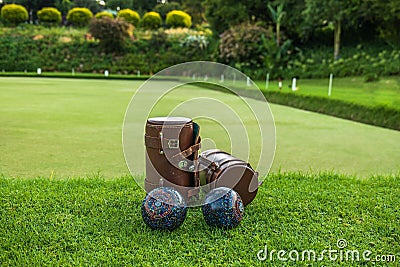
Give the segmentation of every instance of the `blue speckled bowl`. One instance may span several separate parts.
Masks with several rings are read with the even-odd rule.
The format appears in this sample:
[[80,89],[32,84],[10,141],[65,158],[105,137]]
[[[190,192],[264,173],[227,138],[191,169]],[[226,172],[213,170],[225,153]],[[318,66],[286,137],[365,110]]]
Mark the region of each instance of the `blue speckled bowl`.
[[180,193],[174,189],[169,187],[161,187],[153,190],[148,193],[142,203],[141,207],[143,220],[150,228],[154,229],[169,230],[173,230],[180,226],[185,219],[187,212],[187,208],[184,200]]
[[227,228],[229,229],[238,226],[244,214],[244,206],[239,194],[232,189],[224,187],[220,187],[212,190],[206,195],[202,209],[203,215],[207,224],[212,227]]

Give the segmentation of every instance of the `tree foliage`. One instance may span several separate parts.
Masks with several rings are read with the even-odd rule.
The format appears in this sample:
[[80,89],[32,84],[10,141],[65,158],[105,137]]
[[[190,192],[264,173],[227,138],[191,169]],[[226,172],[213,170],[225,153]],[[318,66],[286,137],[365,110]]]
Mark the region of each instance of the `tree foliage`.
[[308,29],[312,29],[319,26],[332,25],[333,30],[334,34],[334,58],[337,59],[339,58],[339,52],[341,41],[341,34],[343,25],[353,25],[357,21],[359,8],[360,6],[361,0],[305,0],[305,5],[306,7],[303,13],[305,19],[305,23],[308,27]]
[[183,10],[192,16],[193,23],[196,24],[200,24],[206,20],[205,17],[205,11],[202,2],[204,1],[200,0],[182,0],[182,4]]
[[182,10],[182,8],[181,4],[177,2],[172,1],[170,2],[157,4],[154,9],[154,11],[159,13],[163,19],[165,19],[167,14],[171,11],[174,10]]
[[74,4],[72,0],[56,0],[54,4],[55,7],[63,14],[67,14],[70,9],[73,8]]
[[398,0],[388,0],[384,1],[376,0],[364,0],[362,8],[363,12],[369,15],[369,19],[377,26],[378,31],[381,37],[387,42],[394,47],[398,49],[400,48],[400,5]]
[[204,0],[205,15],[208,21],[211,25],[215,32],[219,34],[223,32],[232,26],[236,25],[243,22],[249,21],[249,19],[246,6],[240,1],[232,0]]
[[129,24],[123,20],[119,19],[112,19],[108,17],[103,17],[99,19],[93,19],[89,26],[89,31],[95,38],[100,40],[100,46],[102,50],[108,53],[115,52],[120,52],[124,47],[125,38],[129,37],[128,28],[129,30]]
[[134,1],[132,0],[109,0],[107,1],[106,2],[107,8],[115,10],[120,9],[128,9],[126,8],[132,9],[134,5]]
[[74,5],[72,6],[77,7],[83,7],[88,9],[94,14],[100,12],[102,8],[98,3],[97,1],[91,0],[73,0]]
[[140,12],[140,13],[144,13],[148,11],[153,11],[155,6],[156,6],[159,1],[157,0],[134,0],[133,3],[133,10],[136,10]]

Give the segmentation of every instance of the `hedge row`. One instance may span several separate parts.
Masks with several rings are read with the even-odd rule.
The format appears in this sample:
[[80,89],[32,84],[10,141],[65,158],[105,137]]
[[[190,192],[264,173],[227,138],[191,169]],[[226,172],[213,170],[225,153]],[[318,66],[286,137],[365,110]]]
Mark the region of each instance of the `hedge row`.
[[[28,20],[28,11],[24,6],[15,4],[7,4],[2,7],[0,14],[1,19],[7,24],[14,26],[24,22]],[[77,27],[83,27],[88,25],[94,14],[87,8],[80,7],[76,7],[69,10],[66,18],[68,22]],[[180,10],[171,10],[166,17],[166,25],[173,28],[182,27],[191,27],[192,23],[191,16],[185,12]],[[62,20],[62,15],[60,11],[52,7],[45,7],[37,12],[38,18],[41,24],[53,26],[59,25]],[[143,16],[142,23],[143,28],[154,29],[161,27],[162,23],[162,19],[159,13],[155,12],[148,12]],[[116,16],[135,26],[138,26],[140,21],[140,14],[130,9],[121,9]],[[103,17],[114,18],[113,14],[104,11],[96,14],[95,18],[99,19]]]
[[[262,91],[263,94],[268,102],[292,107],[328,115],[363,123],[367,124],[396,130],[400,130],[400,110],[395,109],[385,106],[366,106],[341,100],[324,98],[325,97],[303,95],[273,91]],[[231,93],[229,90],[217,85],[200,82],[196,82],[195,85],[205,88]],[[254,90],[250,90],[235,88],[236,92],[240,93],[240,95],[257,99],[258,94]]]
[[114,54],[106,54],[99,52],[99,44],[94,41],[86,41],[82,38],[69,37],[64,40],[64,37],[35,35],[34,36],[0,35],[0,71],[4,70],[7,72],[35,72],[37,68],[41,68],[45,72],[70,72],[74,68],[76,72],[97,73],[101,73],[107,69],[112,73],[129,74],[136,74],[138,70],[143,74],[149,74],[157,72],[172,65],[188,61],[203,60],[210,60],[210,54],[208,50],[203,50],[190,46],[183,46],[167,41],[166,36],[155,37],[149,40],[127,40],[128,44],[124,52],[123,56]]
[[269,91],[264,91],[263,94],[269,102],[293,107],[329,115],[358,122],[383,127],[396,130],[400,130],[400,111],[386,106],[375,106],[371,107],[335,99],[328,99],[323,97],[302,95]]

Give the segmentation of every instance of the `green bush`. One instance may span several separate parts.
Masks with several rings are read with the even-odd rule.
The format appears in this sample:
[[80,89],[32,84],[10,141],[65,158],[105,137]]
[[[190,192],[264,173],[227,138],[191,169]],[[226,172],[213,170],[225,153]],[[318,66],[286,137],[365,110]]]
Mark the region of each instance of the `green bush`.
[[221,36],[219,48],[219,55],[223,62],[238,67],[242,70],[242,68],[259,69],[264,67],[264,59],[263,38],[269,38],[271,35],[271,31],[254,24],[244,23],[233,27],[232,27],[224,32]]
[[105,17],[98,19],[92,20],[89,26],[89,31],[92,35],[94,37],[100,40],[100,44],[102,49],[107,53],[114,52],[120,52],[123,48],[125,39],[129,36],[128,32],[129,24],[123,20],[117,19],[115,20],[105,16]]
[[119,11],[117,15],[117,18],[120,18],[133,25],[136,27],[139,23],[140,19],[140,15],[137,12],[130,9],[123,9]]
[[62,16],[60,11],[58,9],[51,7],[46,7],[44,8],[43,8],[37,12],[38,19],[40,23],[52,25],[58,25],[60,24],[62,20]]
[[104,11],[100,12],[95,15],[95,18],[99,19],[102,18],[107,17],[113,19],[114,17],[114,15],[108,12]]
[[155,29],[159,28],[162,24],[162,20],[160,14],[156,12],[147,12],[143,17],[141,22],[141,26],[148,29]]
[[400,50],[393,49],[381,45],[365,47],[360,45],[356,47],[342,47],[341,58],[335,61],[331,56],[331,47],[304,48],[302,59],[292,59],[291,68],[286,71],[293,73],[290,75],[298,75],[304,78],[315,78],[328,77],[330,73],[334,73],[335,77],[364,76],[366,81],[378,80],[380,76],[395,75],[400,75],[400,70],[398,62],[400,55]]
[[78,27],[83,27],[88,25],[93,16],[93,13],[87,8],[81,8],[77,7],[70,10],[67,15],[67,20],[75,26]]
[[177,10],[173,10],[168,13],[166,17],[166,22],[167,26],[174,28],[182,27],[185,28],[190,28],[192,24],[191,17],[190,15],[183,11]]
[[1,17],[5,24],[16,25],[20,23],[25,22],[29,17],[26,8],[20,5],[14,4],[7,4],[2,7],[1,12]]

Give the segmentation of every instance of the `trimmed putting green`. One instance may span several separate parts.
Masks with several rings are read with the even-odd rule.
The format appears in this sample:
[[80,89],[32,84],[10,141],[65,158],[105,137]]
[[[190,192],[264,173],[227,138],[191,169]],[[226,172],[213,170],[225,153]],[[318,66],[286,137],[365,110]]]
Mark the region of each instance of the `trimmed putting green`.
[[[57,178],[84,176],[102,176],[110,178],[128,174],[122,151],[121,133],[125,110],[132,96],[141,83],[136,81],[80,80],[66,79],[19,78],[0,78],[0,172],[7,176],[30,178],[38,176]],[[362,177],[380,174],[387,175],[398,173],[400,158],[400,132],[352,122],[318,114],[276,105],[271,105],[276,124],[277,138],[276,156],[272,168],[272,172],[297,171],[330,171]],[[174,91],[165,98],[164,102],[153,111],[154,115],[166,114],[176,105],[189,98],[203,96],[219,99],[235,104],[235,100],[230,95],[190,86],[185,86]],[[220,133],[211,123],[203,123],[202,136],[213,138],[219,148],[230,150],[225,134]],[[251,154],[250,160],[254,165],[256,161]]]

